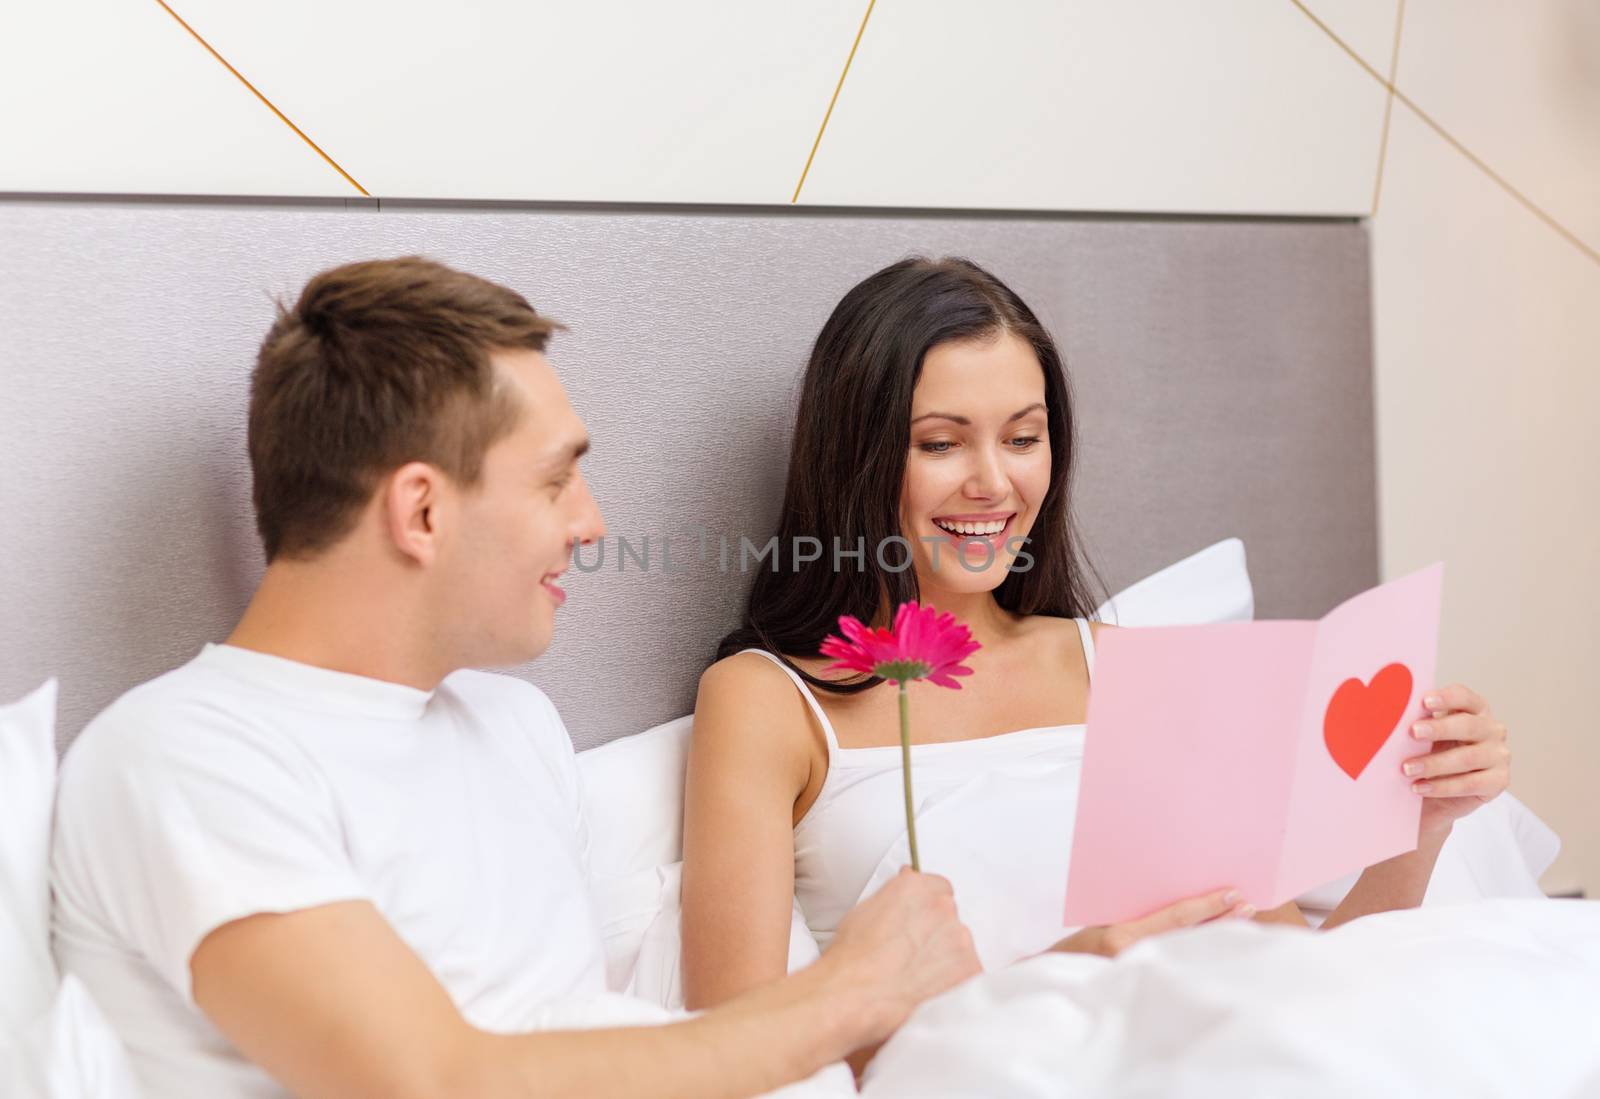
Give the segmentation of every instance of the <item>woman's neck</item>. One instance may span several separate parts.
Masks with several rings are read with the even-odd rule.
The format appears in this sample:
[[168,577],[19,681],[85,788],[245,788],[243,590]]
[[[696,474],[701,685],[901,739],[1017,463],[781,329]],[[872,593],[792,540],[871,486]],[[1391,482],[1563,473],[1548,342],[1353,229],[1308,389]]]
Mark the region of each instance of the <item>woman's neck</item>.
[[972,633],[973,639],[984,645],[990,645],[998,638],[1014,631],[1014,617],[999,605],[991,591],[953,592],[939,589],[922,581],[920,585],[920,601],[925,605],[951,614]]

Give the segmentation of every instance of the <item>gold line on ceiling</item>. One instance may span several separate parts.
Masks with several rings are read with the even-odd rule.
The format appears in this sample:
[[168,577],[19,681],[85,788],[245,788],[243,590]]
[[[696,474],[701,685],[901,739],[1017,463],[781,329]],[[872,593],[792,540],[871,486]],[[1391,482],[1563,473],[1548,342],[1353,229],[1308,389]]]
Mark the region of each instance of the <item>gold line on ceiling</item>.
[[791,199],[791,203],[797,202],[815,156],[848,72],[877,0],[869,0],[867,8],[827,109],[805,165]]
[[1405,0],[1398,0],[1395,27],[1388,80],[1389,88],[1386,95],[1380,142],[1379,155],[1370,216],[1376,217],[1378,210],[1389,137],[1392,108],[1394,97],[1392,89],[1397,73],[1398,61],[1404,17]]
[[163,0],[155,1],[203,47],[315,152],[363,195],[370,197],[369,192],[296,125],[231,64]]
[[1487,164],[1423,110],[1403,92],[1370,65],[1299,0],[1290,0],[1303,14],[1371,76],[1387,89],[1393,97],[1410,109],[1420,120],[1519,203],[1595,263],[1600,264],[1600,251],[1585,242],[1559,222]]

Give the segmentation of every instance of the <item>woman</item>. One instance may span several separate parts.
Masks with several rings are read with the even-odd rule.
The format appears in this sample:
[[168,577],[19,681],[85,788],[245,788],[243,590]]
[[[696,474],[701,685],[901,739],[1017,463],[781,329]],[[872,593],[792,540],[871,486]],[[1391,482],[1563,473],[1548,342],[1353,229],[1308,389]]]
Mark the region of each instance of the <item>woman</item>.
[[[910,259],[875,274],[846,294],[820,333],[805,376],[778,533],[779,562],[756,573],[744,625],[726,638],[700,685],[689,769],[684,838],[684,980],[689,1008],[707,1007],[785,974],[793,900],[824,947],[843,914],[906,862],[896,692],[878,680],[841,679],[817,650],[843,613],[882,625],[904,601],[917,600],[955,614],[982,644],[961,691],[923,692],[914,708],[912,735],[919,843],[928,870],[948,876],[986,967],[1048,949],[1112,954],[1148,933],[1225,916],[1306,924],[1294,903],[1258,915],[1224,888],[1117,927],[1083,929],[1062,937],[1061,885],[1075,807],[1063,790],[1075,793],[1096,634],[1105,627],[1086,621],[1094,606],[1068,496],[1076,443],[1070,391],[1056,346],[1025,303],[994,276],[969,261]],[[1439,716],[1418,726],[1434,745],[1414,776],[1424,802],[1419,850],[1370,867],[1325,927],[1368,912],[1418,904],[1451,822],[1504,790],[1510,768],[1504,728],[1465,687],[1437,689]]]

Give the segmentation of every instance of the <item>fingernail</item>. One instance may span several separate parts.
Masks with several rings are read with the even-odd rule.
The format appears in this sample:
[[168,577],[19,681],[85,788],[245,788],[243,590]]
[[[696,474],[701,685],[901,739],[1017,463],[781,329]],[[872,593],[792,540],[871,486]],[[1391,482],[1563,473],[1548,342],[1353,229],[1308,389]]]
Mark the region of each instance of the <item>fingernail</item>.
[[1414,760],[1404,762],[1403,769],[1404,773],[1408,776],[1414,776],[1421,772],[1422,768],[1421,763]]
[[1425,723],[1418,723],[1413,725],[1412,730],[1413,737],[1419,739],[1427,739],[1431,734],[1431,727]]
[[1241,900],[1241,894],[1236,890],[1231,890],[1224,895],[1223,900],[1225,904],[1232,905]]
[[1253,905],[1247,904],[1239,909],[1238,914],[1239,918],[1251,918],[1256,914],[1257,910]]
[[1439,695],[1426,695],[1423,700],[1424,707],[1429,710],[1437,710],[1441,708],[1442,703]]
[[1432,791],[1432,784],[1426,781],[1422,781],[1413,784],[1412,790],[1420,794],[1424,794]]

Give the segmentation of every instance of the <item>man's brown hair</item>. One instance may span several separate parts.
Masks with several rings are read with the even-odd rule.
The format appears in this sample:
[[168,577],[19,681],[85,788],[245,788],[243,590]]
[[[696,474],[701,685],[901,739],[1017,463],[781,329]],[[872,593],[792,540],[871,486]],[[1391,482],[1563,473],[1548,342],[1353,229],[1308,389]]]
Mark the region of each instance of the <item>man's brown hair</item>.
[[261,346],[251,385],[248,438],[257,524],[267,559],[311,557],[348,533],[382,475],[414,459],[431,463],[464,486],[477,482],[487,448],[514,426],[520,413],[514,398],[497,386],[489,352],[504,349],[542,350],[558,324],[538,314],[519,293],[420,256],[350,263],[319,273],[308,282],[291,310],[278,303],[278,316]]

